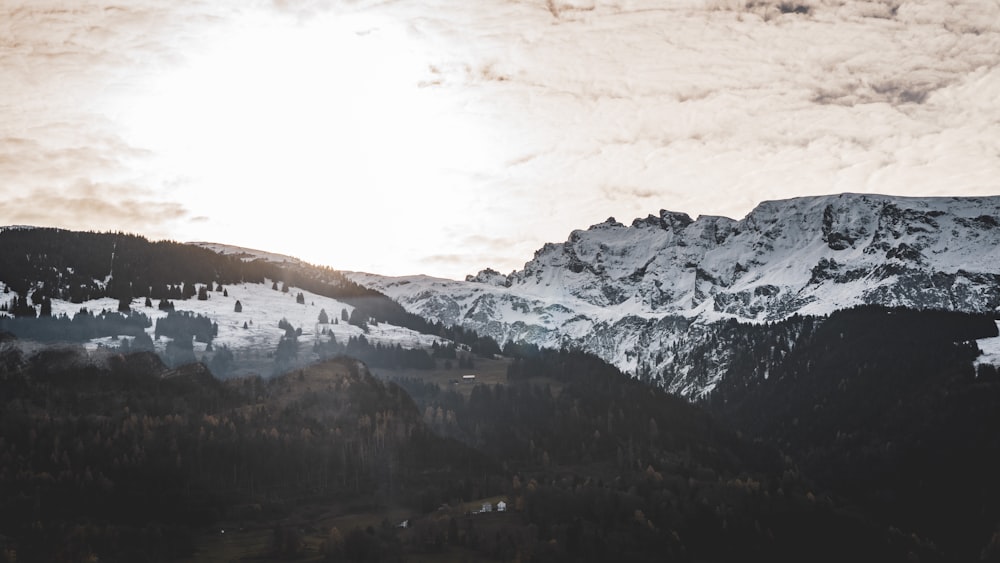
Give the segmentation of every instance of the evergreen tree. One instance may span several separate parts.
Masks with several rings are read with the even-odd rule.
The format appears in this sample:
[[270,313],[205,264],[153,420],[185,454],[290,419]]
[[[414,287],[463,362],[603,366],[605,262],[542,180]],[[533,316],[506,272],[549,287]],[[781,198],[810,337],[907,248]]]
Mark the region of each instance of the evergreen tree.
[[37,312],[35,308],[29,304],[27,298],[22,298],[16,295],[15,297],[9,311],[14,317],[23,318],[34,318],[37,316]]
[[303,304],[305,303],[304,294],[301,292],[299,292],[296,298],[297,303],[299,304]]
[[200,286],[198,290],[198,300],[199,300],[203,301],[208,300],[208,294],[207,287],[205,286]]
[[242,313],[243,307],[240,300],[236,300],[234,307],[234,312],[238,313]]
[[320,324],[324,324],[324,325],[329,323],[329,318],[325,310],[326,309],[321,309],[321,310],[318,317],[318,321]]
[[216,350],[209,364],[210,370],[217,376],[224,376],[228,374],[231,368],[234,356],[231,350],[227,346],[223,346]]
[[[295,328],[286,318],[282,318],[278,324],[278,328],[284,330],[286,337],[295,337],[297,333]],[[301,334],[300,330],[297,334]]]
[[298,340],[294,332],[281,337],[279,340],[275,354],[275,361],[280,366],[291,363],[297,358],[298,352]]
[[362,312],[356,307],[353,312],[352,312],[348,321],[350,325],[351,324],[357,326],[366,332],[368,331],[368,326],[367,324],[368,320]]
[[154,346],[153,341],[149,334],[145,331],[140,331],[131,343],[131,348],[133,352],[146,351],[154,351]]

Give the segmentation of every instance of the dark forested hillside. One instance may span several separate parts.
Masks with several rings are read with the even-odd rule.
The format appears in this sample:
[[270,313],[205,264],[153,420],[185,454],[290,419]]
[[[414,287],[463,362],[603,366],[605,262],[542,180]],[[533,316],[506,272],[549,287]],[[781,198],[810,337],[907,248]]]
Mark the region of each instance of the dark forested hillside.
[[[427,510],[453,498],[474,498],[499,490],[498,470],[488,457],[426,431],[415,405],[400,388],[378,382],[357,361],[344,359],[317,365],[266,381],[255,378],[219,382],[199,363],[168,371],[155,355],[146,353],[114,358],[107,366],[95,365],[76,350],[50,350],[25,358],[14,347],[5,349],[0,367],[0,561],[21,561],[159,561],[193,553],[199,536],[222,519],[269,525],[301,502],[337,504],[355,498]],[[298,543],[278,549],[274,556],[294,555],[302,546]]]
[[523,517],[506,532],[510,538],[536,537],[533,549],[512,539],[510,552],[497,547],[496,556],[519,554],[540,561],[740,561],[756,561],[937,560],[935,550],[914,537],[860,518],[827,496],[772,448],[748,443],[720,425],[703,409],[628,377],[597,358],[582,353],[510,346],[505,350],[518,357],[509,367],[507,383],[493,386],[477,385],[467,393],[441,388],[416,379],[399,380],[423,409],[425,423],[435,430],[498,456],[513,475],[508,495]]
[[[198,363],[168,370],[152,353],[111,356],[103,364],[76,350],[50,349],[28,356],[8,344],[0,359],[0,504],[0,554],[19,561],[163,561],[199,552],[208,532],[222,525],[263,531],[270,540],[251,554],[264,560],[395,561],[414,555],[482,560],[561,561],[747,561],[844,561],[870,556],[882,561],[939,561],[936,548],[910,533],[858,516],[815,485],[775,452],[743,441],[701,409],[627,377],[596,358],[576,353],[521,349],[503,385],[474,387],[467,394],[411,379],[400,382],[417,398],[416,402],[399,386],[377,382],[355,359],[332,360],[268,380],[244,377],[220,382]],[[384,519],[380,527],[316,530],[321,512],[369,512],[380,507],[409,513],[412,526],[398,529]],[[493,516],[465,512],[463,505],[499,495],[509,503],[509,511]],[[320,534],[321,544],[305,541]]]
[[[793,343],[781,343],[780,361],[770,361],[764,369],[747,365],[743,374],[735,369],[717,388],[707,403],[715,413],[747,436],[778,447],[816,481],[883,519],[913,530],[932,541],[953,560],[976,561],[980,556],[997,558],[995,533],[1000,522],[1000,488],[995,477],[1000,471],[1000,408],[1000,380],[988,365],[977,372],[971,363],[979,351],[971,340],[997,335],[996,323],[990,316],[933,311],[888,310],[876,306],[838,312],[800,332]],[[771,328],[760,330],[760,335],[774,334]],[[769,339],[757,339],[757,347]]]

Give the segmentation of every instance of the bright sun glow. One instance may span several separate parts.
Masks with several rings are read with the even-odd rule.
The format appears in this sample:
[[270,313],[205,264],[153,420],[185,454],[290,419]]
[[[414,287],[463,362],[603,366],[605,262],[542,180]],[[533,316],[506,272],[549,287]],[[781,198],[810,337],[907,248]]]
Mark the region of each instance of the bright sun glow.
[[[350,232],[400,245],[398,227],[420,224],[422,217],[438,217],[458,213],[469,203],[460,197],[462,172],[483,165],[488,153],[472,115],[440,88],[420,87],[432,73],[427,54],[404,30],[390,22],[347,16],[330,16],[304,21],[249,18],[220,32],[203,54],[190,58],[187,65],[156,78],[146,92],[119,112],[130,143],[146,149],[177,176],[164,180],[195,214],[214,215],[213,208],[246,209],[245,221],[224,226],[232,238],[270,250],[289,251],[309,260],[348,269],[373,257],[361,257],[346,238]],[[412,237],[402,244],[446,246],[443,233],[424,241]],[[297,193],[310,193],[309,202],[287,197],[284,188],[295,185]],[[269,216],[249,216],[262,200],[268,203]],[[383,273],[400,273],[414,266],[385,264]],[[220,233],[220,225],[203,226],[205,233]]]

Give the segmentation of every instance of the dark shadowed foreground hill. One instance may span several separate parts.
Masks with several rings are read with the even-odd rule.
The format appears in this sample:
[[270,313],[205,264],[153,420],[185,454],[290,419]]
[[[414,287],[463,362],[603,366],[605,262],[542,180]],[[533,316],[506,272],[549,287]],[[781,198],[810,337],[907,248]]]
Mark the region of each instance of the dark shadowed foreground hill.
[[[822,322],[799,331],[790,347],[765,336],[784,334],[781,327],[745,328],[744,338],[730,339],[744,349],[737,364],[708,400],[711,410],[752,439],[777,447],[797,461],[802,470],[821,486],[836,492],[876,517],[920,534],[955,561],[996,560],[1000,555],[997,532],[1000,521],[1000,442],[1000,379],[994,366],[972,367],[979,350],[971,340],[997,335],[997,325],[990,316],[945,312],[861,307],[835,313]],[[770,361],[776,346],[783,349],[781,361]]]
[[[0,363],[0,460],[0,532],[4,557],[21,561],[161,561],[198,553],[208,531],[224,526],[270,538],[248,555],[265,559],[379,561],[417,556],[474,560],[601,561],[611,557],[629,561],[803,561],[842,561],[874,556],[881,561],[936,560],[936,549],[906,532],[849,512],[768,449],[750,445],[715,423],[703,410],[630,379],[599,360],[582,354],[521,350],[505,385],[475,387],[466,398],[416,380],[403,383],[420,397],[416,404],[401,387],[376,381],[355,359],[331,360],[266,381],[254,377],[219,382],[199,363],[168,370],[151,354],[118,356],[101,365],[72,350],[47,350],[29,357],[8,346]],[[413,527],[372,526],[347,529],[325,528],[323,512],[381,514],[389,508],[411,514]],[[463,503],[502,495],[512,509],[500,516],[466,515]],[[426,417],[432,402],[441,408],[442,417]]]

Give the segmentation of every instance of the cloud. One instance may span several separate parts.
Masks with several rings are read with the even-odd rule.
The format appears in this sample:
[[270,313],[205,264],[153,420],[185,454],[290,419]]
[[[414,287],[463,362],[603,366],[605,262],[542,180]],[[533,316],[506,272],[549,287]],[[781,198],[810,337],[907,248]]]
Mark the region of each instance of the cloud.
[[[365,244],[355,233],[377,223],[406,241],[351,250],[358,261],[377,255],[371,266],[461,275],[490,265],[502,270],[522,264],[538,246],[612,215],[624,221],[663,209],[740,218],[761,200],[844,191],[927,195],[1000,194],[1000,106],[1000,5],[986,0],[944,3],[927,0],[650,0],[640,3],[617,0],[443,0],[327,2],[316,0],[269,0],[186,3],[140,0],[112,8],[95,0],[0,5],[0,181],[5,213],[42,223],[84,221],[83,214],[63,209],[70,204],[103,221],[195,228],[199,238],[224,239],[249,215],[280,214],[323,227],[323,238]],[[161,76],[198,63],[221,45],[250,58],[233,67],[208,66],[200,88],[180,92],[204,105],[160,120],[180,143],[170,155],[137,141],[121,124],[130,103],[163,93]],[[225,88],[230,77],[245,78],[245,90],[276,84],[270,104]],[[333,211],[303,210],[295,202],[324,192]],[[241,49],[240,37],[257,29],[290,31],[258,37],[259,49]],[[52,209],[20,210],[42,197]],[[170,110],[169,100],[134,107]],[[302,41],[302,51],[290,50],[280,41]],[[248,194],[251,186],[268,186],[265,196]]]
[[231,9],[140,0],[116,6],[89,0],[74,2],[11,2],[0,6],[0,82],[5,85],[0,91],[0,215],[2,221],[89,230],[125,230],[155,237],[177,237],[179,227],[187,224],[190,214],[185,203],[171,198],[176,172],[150,168],[153,152],[129,142],[118,121],[119,101],[135,93],[150,78],[195,56],[206,35]]
[[646,199],[655,198],[661,195],[658,191],[646,188],[617,186],[616,187],[606,186],[601,190],[605,198],[613,200],[622,199],[630,200],[639,199]]
[[81,184],[57,193],[49,191],[38,191],[17,196],[4,198],[0,203],[0,215],[11,224],[50,226],[81,230],[119,230],[146,234],[155,238],[165,237],[171,230],[171,224],[184,219],[188,216],[187,210],[180,203],[151,200],[141,189],[131,186],[87,184]]

